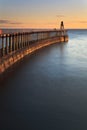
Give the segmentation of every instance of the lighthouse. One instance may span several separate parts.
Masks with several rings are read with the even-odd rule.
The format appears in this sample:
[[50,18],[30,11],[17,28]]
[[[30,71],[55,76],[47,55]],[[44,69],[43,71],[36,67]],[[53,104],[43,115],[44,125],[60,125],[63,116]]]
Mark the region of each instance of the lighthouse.
[[63,21],[61,21],[60,28],[60,30],[64,30],[64,25]]

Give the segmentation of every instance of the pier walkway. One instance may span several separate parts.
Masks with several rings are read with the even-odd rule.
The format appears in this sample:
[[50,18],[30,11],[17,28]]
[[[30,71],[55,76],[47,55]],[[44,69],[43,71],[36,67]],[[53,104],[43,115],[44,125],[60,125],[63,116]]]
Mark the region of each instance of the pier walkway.
[[39,31],[25,32],[19,33],[3,34],[0,35],[1,42],[0,47],[0,74],[2,73],[12,65],[25,56],[25,55],[30,54],[30,53],[35,51],[36,50],[51,44],[56,43],[69,41],[68,40],[67,30],[62,29],[58,30],[54,29],[54,30]]

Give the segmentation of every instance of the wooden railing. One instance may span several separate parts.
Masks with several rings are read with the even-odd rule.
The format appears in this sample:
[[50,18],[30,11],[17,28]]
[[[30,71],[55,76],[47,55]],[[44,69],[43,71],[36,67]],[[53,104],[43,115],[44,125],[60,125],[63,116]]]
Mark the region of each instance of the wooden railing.
[[9,54],[17,51],[26,47],[28,47],[32,44],[33,44],[38,41],[53,38],[51,37],[55,37],[66,36],[67,35],[67,31],[65,30],[51,30],[49,31],[40,31],[28,32],[18,33],[4,34],[0,35],[0,42],[1,40],[0,45],[0,58],[5,57],[3,56],[9,55]]

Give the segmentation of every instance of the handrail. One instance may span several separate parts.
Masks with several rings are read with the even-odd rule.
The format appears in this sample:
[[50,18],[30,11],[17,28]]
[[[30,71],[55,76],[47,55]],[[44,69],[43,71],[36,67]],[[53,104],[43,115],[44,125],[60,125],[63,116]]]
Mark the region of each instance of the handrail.
[[67,30],[49,30],[43,31],[42,30],[38,31],[24,32],[13,33],[3,34],[0,35],[1,42],[0,45],[0,58],[1,58],[9,54],[10,53],[14,52],[20,49],[22,49],[26,47],[27,47],[31,46],[29,45],[35,42],[40,40],[49,39],[53,37],[55,37],[66,36],[67,34]]

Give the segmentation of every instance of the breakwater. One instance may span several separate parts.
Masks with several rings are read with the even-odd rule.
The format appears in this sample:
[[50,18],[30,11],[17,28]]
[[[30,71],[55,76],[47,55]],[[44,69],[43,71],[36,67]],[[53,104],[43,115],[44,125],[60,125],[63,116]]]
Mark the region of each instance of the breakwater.
[[68,37],[67,32],[66,30],[50,30],[46,31],[38,31],[28,32],[18,33],[4,34],[0,35],[1,40],[0,51],[0,74],[1,74],[11,66],[15,63],[21,59],[25,56],[43,47],[53,44],[53,43],[66,42],[68,41]]

